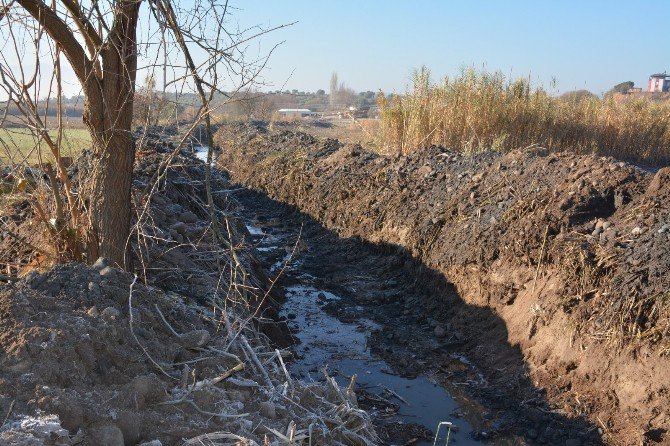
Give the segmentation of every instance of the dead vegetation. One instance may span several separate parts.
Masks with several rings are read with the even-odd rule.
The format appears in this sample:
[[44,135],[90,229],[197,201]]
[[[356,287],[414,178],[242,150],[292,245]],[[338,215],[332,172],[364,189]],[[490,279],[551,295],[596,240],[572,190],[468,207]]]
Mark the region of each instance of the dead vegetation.
[[[6,418],[0,433],[3,444],[117,445],[124,444],[348,444],[373,445],[377,439],[368,415],[357,407],[354,392],[339,387],[330,376],[322,383],[295,381],[287,371],[288,351],[277,349],[276,342],[286,344],[285,333],[274,322],[274,280],[267,278],[246,242],[248,235],[243,223],[234,216],[235,202],[229,198],[230,184],[219,174],[212,171],[214,213],[229,243],[221,243],[214,233],[207,204],[205,165],[189,151],[161,140],[143,140],[135,168],[133,187],[134,222],[131,243],[136,275],[112,268],[102,259],[91,267],[75,264],[47,268],[40,250],[49,234],[35,225],[34,207],[23,197],[6,210],[5,218],[12,223],[14,237],[4,233],[0,248],[3,263],[12,264],[12,279],[0,292],[3,357],[0,361],[0,406]],[[86,154],[68,170],[75,189],[91,168]]]
[[[374,438],[367,415],[356,407],[354,394],[342,390],[330,378],[325,383],[304,383],[292,379],[286,370],[282,356],[287,353],[272,348],[268,340],[257,332],[244,313],[229,306],[224,312],[202,306],[180,294],[141,285],[129,274],[114,270],[100,262],[92,268],[77,265],[56,268],[45,274],[33,274],[25,281],[3,291],[3,347],[8,353],[3,360],[3,402],[13,401],[1,436],[4,444],[84,444],[99,445],[136,444],[157,439],[164,444],[182,444],[181,439],[196,436],[183,444],[210,440],[209,444],[229,444],[212,441],[237,438],[251,444],[300,444],[309,441],[322,444],[373,444]],[[60,427],[56,439],[39,430],[44,427],[43,416],[33,414],[36,409],[56,416],[55,421]],[[32,407],[36,383],[39,389],[37,406]],[[19,386],[12,390],[10,382]],[[90,288],[98,291],[93,297]]]
[[411,91],[386,98],[382,96],[380,102],[381,125],[379,135],[382,147],[392,153],[406,153],[437,144],[459,152],[472,153],[491,149],[505,152],[538,144],[553,150],[563,150],[581,154],[592,153],[648,163],[667,162],[670,158],[670,106],[667,102],[655,101],[643,97],[634,100],[617,101],[612,97],[601,99],[594,96],[584,97],[579,96],[554,98],[541,88],[534,87],[528,78],[508,79],[501,73],[478,72],[473,69],[464,70],[461,74],[433,84],[429,72],[425,67],[415,72]]

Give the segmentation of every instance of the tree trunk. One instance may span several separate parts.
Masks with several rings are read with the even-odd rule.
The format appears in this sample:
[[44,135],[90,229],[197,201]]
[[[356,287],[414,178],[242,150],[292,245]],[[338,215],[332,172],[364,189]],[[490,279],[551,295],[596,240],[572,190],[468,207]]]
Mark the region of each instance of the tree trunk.
[[132,172],[135,152],[133,139],[129,132],[124,134],[121,129],[117,129],[112,137],[102,147],[99,142],[94,144],[94,161],[92,173],[90,179],[90,210],[93,240],[91,255],[91,261],[100,256],[107,258],[111,265],[123,268],[130,268],[130,258],[126,255],[129,251],[128,247],[131,224],[131,196]]
[[93,137],[93,166],[88,188],[93,241],[90,262],[100,256],[107,258],[112,265],[126,269],[130,267],[129,242],[131,223],[131,191],[135,148],[132,131],[133,104],[137,66],[136,35],[139,1],[120,1],[117,19],[101,52],[103,75],[100,85],[102,101],[91,101],[87,95],[84,117]]
[[[136,32],[140,6],[144,0],[117,0],[111,3],[114,9],[112,25],[104,42],[77,1],[62,1],[78,25],[79,39],[75,34],[72,27],[42,0],[16,0],[48,33],[64,53],[83,88],[85,100],[84,121],[91,132],[93,148],[93,169],[86,188],[91,224],[91,242],[89,246],[89,261],[95,261],[99,255],[108,258],[112,265],[126,268],[130,267],[130,258],[126,255],[131,224],[131,204],[130,197],[134,156],[134,145],[131,133],[133,102],[137,65],[137,45]],[[82,38],[91,52],[90,59],[81,44]]]

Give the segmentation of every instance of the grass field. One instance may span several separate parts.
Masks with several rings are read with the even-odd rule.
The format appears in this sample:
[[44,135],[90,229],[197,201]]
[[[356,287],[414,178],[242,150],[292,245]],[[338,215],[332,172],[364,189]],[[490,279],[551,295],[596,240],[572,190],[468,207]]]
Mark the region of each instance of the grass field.
[[[0,128],[0,164],[7,165],[19,164],[27,162],[33,164],[52,161],[53,157],[47,144],[43,141],[37,140],[28,128]],[[90,147],[90,137],[87,129],[65,129],[63,136],[61,151],[61,156],[70,156],[75,157],[85,148]],[[49,133],[55,140],[56,132],[54,131]]]

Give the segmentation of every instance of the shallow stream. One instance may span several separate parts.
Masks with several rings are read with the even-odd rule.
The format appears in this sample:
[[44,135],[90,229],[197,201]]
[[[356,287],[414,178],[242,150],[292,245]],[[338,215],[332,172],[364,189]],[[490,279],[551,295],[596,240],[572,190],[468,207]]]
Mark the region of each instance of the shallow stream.
[[[298,236],[271,225],[262,225],[257,222],[248,222],[247,228],[258,251],[274,259],[269,269],[270,274],[278,274],[283,267],[299,283],[285,289],[286,297],[279,315],[287,318],[291,330],[300,343],[295,346],[296,360],[290,364],[291,371],[296,377],[306,380],[324,380],[323,368],[343,386],[347,386],[351,381],[352,376],[356,375],[356,390],[360,402],[362,393],[368,395],[365,408],[378,419],[383,419],[385,425],[396,423],[400,431],[404,426],[419,425],[434,434],[440,422],[452,422],[454,427],[450,434],[451,442],[461,445],[483,445],[472,437],[473,429],[464,419],[460,418],[461,410],[456,402],[445,389],[434,383],[427,377],[406,378],[396,374],[390,364],[374,355],[370,349],[368,341],[373,330],[383,330],[382,326],[362,316],[352,322],[344,322],[329,314],[324,308],[330,302],[343,298],[315,286],[315,282],[323,282],[301,270],[301,260],[292,261],[291,245]],[[198,159],[207,162],[207,147],[199,146],[195,148]],[[446,432],[444,426],[435,444],[445,444]],[[434,445],[432,435],[430,440],[416,440],[413,445]],[[380,401],[379,407],[374,405],[374,401]]]
[[[388,363],[371,353],[368,343],[371,331],[384,329],[371,320],[362,317],[352,322],[343,322],[330,314],[323,308],[329,303],[343,298],[330,292],[316,287],[317,278],[300,271],[300,260],[289,264],[290,273],[299,283],[285,289],[286,295],[280,314],[288,319],[290,327],[300,342],[294,350],[298,359],[290,365],[292,373],[301,379],[310,380],[323,380],[322,368],[326,365],[328,374],[335,377],[341,385],[349,385],[352,375],[356,374],[357,394],[361,390],[399,406],[398,412],[373,407],[367,410],[376,411],[377,415],[399,424],[414,423],[434,432],[440,422],[447,421],[454,423],[455,431],[451,433],[451,440],[463,445],[477,445],[484,444],[473,439],[471,426],[464,420],[453,415],[460,412],[458,404],[443,388],[433,383],[428,377],[420,376],[412,379],[399,376]],[[274,250],[289,250],[283,243],[287,234],[273,233],[274,228],[248,225],[249,231],[260,252],[270,252]],[[288,258],[282,254],[271,270],[276,272]],[[418,440],[414,445],[432,445],[434,441]],[[444,444],[445,438],[442,434],[437,444]]]

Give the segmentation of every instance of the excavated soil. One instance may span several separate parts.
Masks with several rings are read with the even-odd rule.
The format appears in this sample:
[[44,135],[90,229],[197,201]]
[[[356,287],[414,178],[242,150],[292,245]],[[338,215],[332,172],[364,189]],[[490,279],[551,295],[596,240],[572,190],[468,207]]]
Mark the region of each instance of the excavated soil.
[[[234,215],[239,205],[229,197],[230,183],[215,170],[212,180],[215,210],[229,243],[222,244],[212,231],[205,199],[205,165],[192,154],[158,141],[149,141],[137,155],[133,187],[134,228],[132,244],[134,274],[110,267],[101,258],[91,266],[75,263],[58,265],[48,233],[36,218],[29,196],[17,192],[3,201],[0,259],[7,268],[0,291],[0,445],[63,445],[119,446],[141,444],[147,446],[174,445],[283,444],[289,436],[297,443],[373,445],[377,438],[367,413],[358,408],[354,391],[339,388],[331,378],[311,383],[295,380],[286,370],[287,351],[276,349],[290,340],[284,323],[277,323],[276,292],[248,242],[250,236],[243,221]],[[86,176],[89,160],[85,154],[70,170],[73,183]]]
[[[670,213],[670,167],[650,173],[612,159],[533,150],[464,156],[436,146],[408,156],[385,157],[335,140],[320,140],[303,133],[287,131],[269,132],[262,126],[225,128],[217,135],[224,152],[219,160],[236,182],[256,189],[279,201],[290,204],[342,237],[359,237],[380,249],[394,252],[398,263],[380,266],[429,288],[426,292],[377,293],[368,308],[394,307],[388,312],[392,336],[377,340],[379,350],[394,355],[404,348],[412,352],[406,368],[421,372],[442,367],[446,384],[453,372],[441,357],[460,351],[477,367],[487,385],[470,385],[460,398],[472,398],[502,419],[499,431],[511,431],[531,444],[586,444],[649,445],[670,443],[670,358]],[[438,338],[439,348],[422,349],[416,340]],[[326,257],[334,269],[341,263],[336,259]]]

